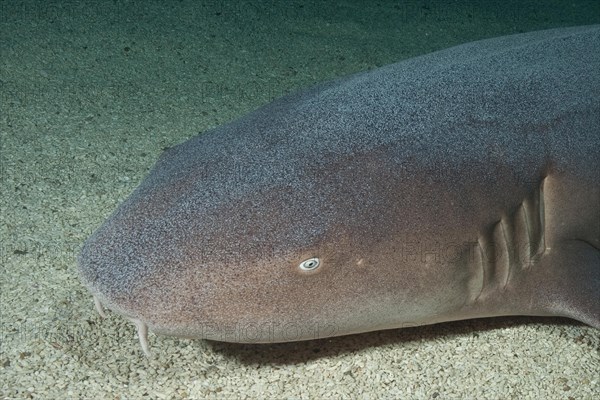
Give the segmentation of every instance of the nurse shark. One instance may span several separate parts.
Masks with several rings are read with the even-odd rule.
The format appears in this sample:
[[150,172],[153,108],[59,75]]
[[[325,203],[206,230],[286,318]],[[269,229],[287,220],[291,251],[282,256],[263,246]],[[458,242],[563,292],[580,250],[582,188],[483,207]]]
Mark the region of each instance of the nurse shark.
[[85,243],[77,260],[81,280],[93,295],[100,313],[103,305],[136,323],[143,350],[148,353],[147,329],[160,334],[234,342],[285,342],[473,318],[509,315],[566,316],[600,328],[600,25],[540,31],[473,42],[328,82],[282,98],[232,122],[208,131],[165,151],[139,187]]

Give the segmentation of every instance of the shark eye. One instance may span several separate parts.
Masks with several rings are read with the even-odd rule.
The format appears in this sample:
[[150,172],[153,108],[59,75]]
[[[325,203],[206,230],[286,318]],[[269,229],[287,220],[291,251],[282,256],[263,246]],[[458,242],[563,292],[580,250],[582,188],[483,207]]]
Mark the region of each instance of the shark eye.
[[310,258],[300,263],[299,266],[300,269],[306,271],[310,271],[314,270],[319,266],[320,262],[319,258]]

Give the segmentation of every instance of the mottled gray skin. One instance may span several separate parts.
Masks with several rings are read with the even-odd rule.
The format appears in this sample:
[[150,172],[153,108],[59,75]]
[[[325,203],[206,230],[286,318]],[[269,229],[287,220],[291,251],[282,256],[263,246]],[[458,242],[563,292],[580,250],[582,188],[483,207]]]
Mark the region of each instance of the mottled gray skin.
[[[504,315],[568,316],[600,328],[600,25],[529,33],[470,43],[344,78],[278,100],[238,120],[202,134],[166,151],[140,186],[85,244],[78,260],[81,279],[101,303],[157,333],[238,342],[273,342],[299,340],[470,318]],[[319,268],[306,272],[298,264],[312,257],[320,258]]]

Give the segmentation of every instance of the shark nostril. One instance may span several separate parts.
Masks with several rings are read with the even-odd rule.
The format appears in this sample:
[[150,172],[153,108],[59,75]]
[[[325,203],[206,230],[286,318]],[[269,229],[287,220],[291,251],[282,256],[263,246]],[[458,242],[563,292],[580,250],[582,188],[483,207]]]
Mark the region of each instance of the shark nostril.
[[306,271],[310,271],[314,270],[319,267],[320,263],[320,262],[319,258],[314,257],[316,258],[311,258],[304,261],[299,264],[299,268],[302,270]]

